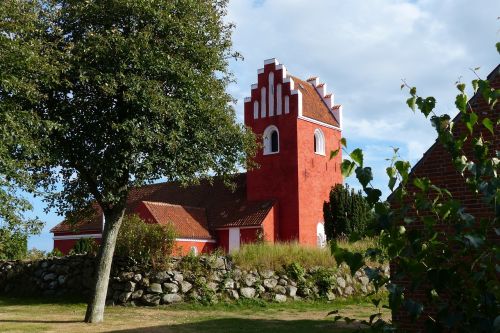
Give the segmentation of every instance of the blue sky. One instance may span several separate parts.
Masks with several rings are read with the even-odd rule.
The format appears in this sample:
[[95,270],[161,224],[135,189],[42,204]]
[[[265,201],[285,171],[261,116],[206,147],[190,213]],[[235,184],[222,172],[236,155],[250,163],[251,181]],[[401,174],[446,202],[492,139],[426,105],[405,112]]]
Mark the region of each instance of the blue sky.
[[[474,77],[469,68],[480,67],[479,73],[483,78],[500,62],[494,46],[500,39],[500,0],[424,0],[420,1],[382,0],[231,0],[227,19],[237,25],[233,35],[234,49],[242,53],[246,60],[230,63],[237,82],[230,86],[229,91],[238,101],[236,108],[239,121],[243,120],[243,99],[250,94],[250,85],[256,82],[257,69],[262,67],[264,59],[276,58],[285,65],[290,73],[303,78],[318,76],[335,96],[335,103],[343,105],[344,132],[350,147],[361,147],[365,153],[365,163],[373,167],[376,186],[383,188],[386,183],[384,172],[387,163],[385,159],[391,157],[393,147],[399,147],[402,157],[415,163],[435,140],[435,135],[427,120],[411,112],[404,104],[408,93],[400,90],[401,78],[417,87],[421,96],[431,95],[437,97],[437,112],[455,114],[454,103],[455,90],[454,83],[459,79],[467,83]],[[34,210],[31,214],[39,217],[46,222],[42,235],[30,237],[29,248],[52,250],[52,235],[47,231],[62,219],[53,213],[45,214],[43,201],[33,199]]]

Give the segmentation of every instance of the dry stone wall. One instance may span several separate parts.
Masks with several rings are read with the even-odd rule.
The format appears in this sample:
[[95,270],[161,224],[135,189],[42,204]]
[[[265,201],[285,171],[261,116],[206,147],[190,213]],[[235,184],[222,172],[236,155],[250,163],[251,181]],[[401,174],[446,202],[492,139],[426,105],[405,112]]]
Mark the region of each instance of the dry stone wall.
[[[183,302],[198,302],[207,304],[240,299],[261,299],[274,302],[284,302],[290,300],[313,299],[323,298],[331,300],[335,298],[366,294],[374,290],[362,268],[352,276],[347,266],[341,265],[336,268],[327,268],[319,267],[307,270],[298,268],[275,271],[266,269],[243,270],[233,264],[227,257],[196,257],[172,258],[163,269],[154,269],[148,266],[141,266],[128,259],[115,258],[111,274],[107,297],[107,305],[120,304],[130,304],[150,306]],[[53,258],[34,261],[10,261],[0,262],[0,293],[6,295],[35,296],[60,296],[73,295],[85,298],[90,294],[94,272],[95,257],[76,255],[59,258]],[[388,267],[384,267],[384,274],[388,275]]]

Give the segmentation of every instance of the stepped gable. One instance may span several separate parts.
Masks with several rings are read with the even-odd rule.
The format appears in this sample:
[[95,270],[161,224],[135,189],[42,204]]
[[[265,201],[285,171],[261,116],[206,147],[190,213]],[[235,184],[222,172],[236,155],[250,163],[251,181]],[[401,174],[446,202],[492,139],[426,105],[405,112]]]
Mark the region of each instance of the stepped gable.
[[[181,233],[188,234],[192,233],[206,235],[202,238],[210,236],[202,229],[210,231],[217,228],[233,226],[259,226],[273,205],[273,200],[257,201],[246,201],[246,173],[235,175],[233,181],[236,186],[232,189],[226,186],[220,177],[216,177],[211,181],[202,179],[198,185],[183,186],[177,182],[167,182],[147,185],[131,189],[127,203],[126,214],[134,213],[143,202],[150,202],[149,206],[157,213],[161,221],[169,216],[179,218],[172,221]],[[99,208],[94,216],[85,221],[78,223],[73,226],[64,221],[52,228],[50,232],[66,232],[90,230],[100,232],[102,227],[102,217]],[[161,203],[169,204],[170,208],[163,212],[158,211]],[[199,209],[206,213],[206,218],[200,217]],[[200,226],[193,227],[194,220],[198,222]],[[183,226],[184,222],[189,220],[188,226]],[[188,214],[192,216],[187,219]]]
[[[295,84],[294,87],[300,90],[302,94],[303,112],[303,116],[311,118],[318,121],[334,126],[339,127],[339,122],[332,113],[323,99],[323,96],[321,96],[317,89],[325,86],[325,84],[319,84],[316,89],[314,85],[311,81],[307,82],[295,76],[291,76]],[[324,96],[332,99],[332,94],[329,94]]]

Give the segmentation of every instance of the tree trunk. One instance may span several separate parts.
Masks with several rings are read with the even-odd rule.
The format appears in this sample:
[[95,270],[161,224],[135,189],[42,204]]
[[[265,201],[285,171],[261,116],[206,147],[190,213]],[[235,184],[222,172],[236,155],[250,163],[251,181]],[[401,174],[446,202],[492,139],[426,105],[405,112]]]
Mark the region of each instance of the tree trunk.
[[88,305],[85,318],[85,322],[90,323],[98,323],[103,321],[105,304],[109,281],[110,273],[115,246],[118,233],[120,227],[123,219],[125,208],[115,208],[110,211],[104,213],[105,218],[105,222],[100,249],[97,259],[93,293],[92,298]]

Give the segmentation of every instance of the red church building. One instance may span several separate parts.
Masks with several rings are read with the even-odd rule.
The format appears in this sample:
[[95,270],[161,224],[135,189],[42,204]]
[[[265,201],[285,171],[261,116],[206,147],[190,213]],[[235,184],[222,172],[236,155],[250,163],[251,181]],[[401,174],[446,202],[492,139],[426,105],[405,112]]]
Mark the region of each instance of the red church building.
[[[326,86],[316,76],[305,81],[289,74],[284,66],[274,59],[264,61],[264,67],[258,70],[257,83],[252,85],[250,97],[245,98],[244,109],[245,124],[252,129],[262,143],[262,147],[255,157],[258,168],[235,176],[235,189],[227,188],[218,177],[211,183],[204,181],[197,185],[183,187],[174,181],[143,186],[130,191],[127,206],[127,214],[137,214],[146,221],[161,224],[172,223],[177,233],[176,244],[177,254],[185,254],[189,252],[204,253],[220,247],[228,252],[239,248],[241,244],[252,242],[262,239],[268,242],[287,241],[297,241],[303,245],[322,246],[326,240],[323,224],[323,203],[327,200],[331,187],[342,182],[340,168],[341,154],[330,160],[329,152],[338,148],[341,136],[342,106],[334,104],[333,94],[327,93]],[[75,225],[62,222],[50,230],[54,235],[54,247],[67,254],[78,239],[88,237],[100,240],[104,221],[100,211],[96,210],[95,216]]]

